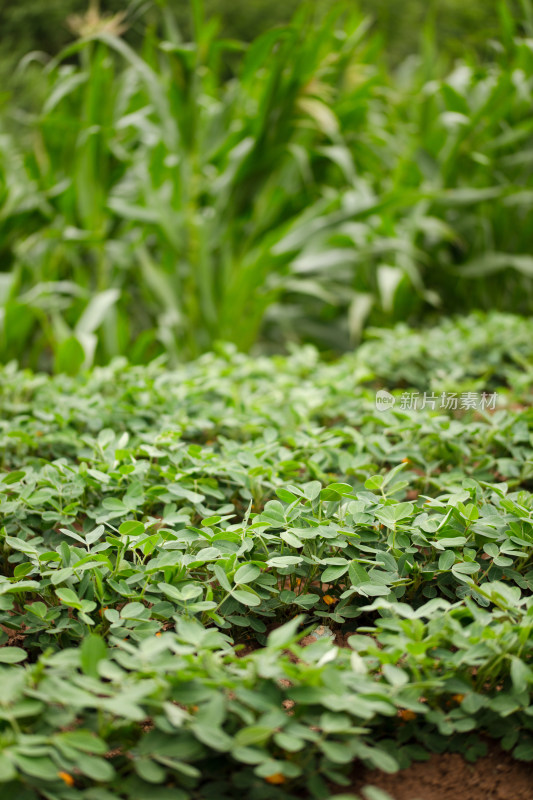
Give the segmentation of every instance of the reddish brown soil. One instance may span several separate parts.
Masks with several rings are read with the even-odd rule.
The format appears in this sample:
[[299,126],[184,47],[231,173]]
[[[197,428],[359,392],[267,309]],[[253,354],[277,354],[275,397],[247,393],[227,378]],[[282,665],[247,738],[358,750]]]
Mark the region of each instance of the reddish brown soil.
[[366,785],[376,786],[388,792],[394,800],[533,800],[533,763],[518,762],[497,747],[492,747],[489,754],[473,764],[466,761],[458,754],[432,755],[428,762],[415,762],[408,768],[396,774],[386,774],[377,770],[367,771],[357,779],[353,789],[358,793]]
[[[8,641],[4,644],[0,646],[1,647],[11,647],[13,646],[24,647],[24,636],[23,632],[14,630],[4,625],[0,625],[0,629],[8,635]],[[23,624],[22,628],[23,630],[25,626]]]

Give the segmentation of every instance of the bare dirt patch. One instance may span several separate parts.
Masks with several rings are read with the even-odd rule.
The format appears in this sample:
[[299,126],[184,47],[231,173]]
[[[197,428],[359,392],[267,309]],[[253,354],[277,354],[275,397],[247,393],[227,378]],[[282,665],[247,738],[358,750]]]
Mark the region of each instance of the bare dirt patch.
[[533,764],[517,761],[496,746],[491,746],[489,754],[472,764],[466,761],[461,755],[450,753],[439,755],[434,753],[427,762],[414,762],[410,767],[392,775],[376,770],[368,770],[358,777],[353,788],[358,793],[366,785],[376,786],[388,792],[394,800],[463,800],[533,800]]

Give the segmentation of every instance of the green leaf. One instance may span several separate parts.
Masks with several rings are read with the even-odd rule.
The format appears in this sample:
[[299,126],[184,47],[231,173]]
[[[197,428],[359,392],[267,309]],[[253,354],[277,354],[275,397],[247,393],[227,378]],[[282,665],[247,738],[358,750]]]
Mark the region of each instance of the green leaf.
[[202,520],[201,525],[207,527],[213,526],[217,524],[217,523],[221,521],[222,517],[218,515],[214,515],[214,516],[209,517]]
[[458,507],[460,510],[463,517],[469,521],[476,521],[479,517],[479,511],[476,506],[471,503],[465,506],[459,502]]
[[511,656],[511,664],[510,673],[513,684],[517,692],[524,692],[528,691],[528,685],[533,682],[533,670],[529,667],[519,658],[515,656]]
[[400,521],[409,517],[413,515],[414,509],[414,505],[409,502],[396,503],[396,504],[392,506],[393,512],[396,520]]
[[284,556],[282,557],[274,557],[270,559],[266,562],[268,566],[279,568],[283,568],[295,565],[302,563],[302,558],[295,556]]
[[26,652],[21,648],[13,646],[6,647],[0,647],[0,663],[11,664],[19,663],[25,660],[28,656]]
[[256,607],[261,605],[261,601],[258,596],[250,592],[243,590],[235,590],[235,588],[232,592],[233,597],[241,603],[248,606],[252,607]]
[[244,564],[238,568],[235,574],[233,579],[236,584],[246,584],[252,582],[262,573],[259,567],[253,564]]
[[145,531],[145,527],[143,523],[139,521],[131,520],[127,520],[120,525],[119,530],[120,535],[137,536],[142,535]]
[[221,566],[216,564],[213,569],[216,578],[220,586],[227,592],[231,592],[231,586],[225,572]]
[[15,779],[16,775],[16,771],[14,766],[10,759],[4,754],[0,752],[0,783],[6,783]]
[[348,742],[327,740],[320,743],[320,747],[327,759],[335,764],[347,764],[353,761],[354,756],[353,749]]
[[484,543],[483,548],[484,552],[492,558],[498,557],[499,553],[499,548],[494,542]]
[[292,547],[299,548],[303,547],[303,542],[293,533],[289,531],[282,531],[280,534],[280,538]]
[[85,352],[83,347],[75,336],[72,335],[58,345],[55,353],[54,370],[57,373],[65,373],[72,376],[78,374],[85,360]]
[[110,310],[120,297],[120,290],[113,288],[96,293],[92,296],[88,304],[76,325],[76,332],[79,334],[91,334],[101,326]]
[[480,565],[476,562],[456,562],[452,567],[452,572],[455,574],[464,574],[468,575],[473,574],[479,571]]
[[134,760],[133,765],[136,772],[143,780],[149,783],[158,784],[163,782],[166,777],[166,770],[154,761],[147,758],[138,758]]
[[68,588],[62,588],[60,589],[56,589],[55,592],[59,599],[65,604],[78,609],[81,609],[81,601],[73,590]]
[[78,762],[78,767],[83,774],[92,779],[99,782],[105,782],[112,781],[115,776],[115,771],[110,761],[100,757],[91,755],[84,753],[80,758]]
[[217,751],[224,752],[230,751],[233,745],[233,741],[231,737],[226,734],[222,729],[209,725],[193,724],[191,729],[197,738],[204,744]]
[[300,487],[306,499],[311,500],[311,501],[317,498],[321,490],[321,485],[319,481],[310,481],[312,482],[305,483]]
[[274,730],[268,726],[254,725],[241,728],[235,735],[235,742],[238,746],[242,746],[246,747],[254,745],[264,745],[273,734]]
[[379,520],[389,527],[394,527],[396,523],[413,515],[414,507],[412,503],[398,503],[393,505],[382,506],[376,510],[375,515]]
[[444,571],[448,571],[452,567],[455,562],[456,557],[454,551],[446,550],[440,554],[438,564],[438,569]]
[[[282,732],[274,733],[274,742],[283,750],[290,753],[302,751],[306,745],[305,741],[294,736]],[[257,744],[261,744],[264,740],[261,739]]]
[[297,501],[299,499],[289,491],[283,488],[276,489],[276,494],[279,499],[284,502],[290,504]]
[[12,757],[17,767],[25,774],[44,781],[53,781],[57,779],[57,775],[58,769],[51,758],[45,757],[24,755],[13,751]]
[[1,482],[5,485],[13,485],[21,481],[25,476],[26,472],[22,470],[15,470],[8,473],[2,477]]
[[58,738],[69,746],[84,752],[100,754],[102,755],[106,753],[108,749],[106,742],[88,731],[79,730],[69,731],[58,734]]
[[81,655],[80,657],[82,669],[84,673],[93,677],[98,677],[98,666],[99,662],[107,658],[107,648],[103,639],[99,635],[91,634],[83,640],[80,651]]
[[347,563],[346,565],[338,566],[331,566],[326,568],[323,572],[321,576],[321,582],[325,583],[329,583],[337,580],[348,571],[350,565]]
[[105,498],[102,502],[102,507],[107,510],[112,512],[116,515],[121,514],[127,514],[129,510],[123,501],[117,498]]
[[142,603],[138,602],[130,602],[125,605],[120,612],[120,616],[124,619],[136,619],[146,617],[147,613],[147,609]]
[[269,756],[266,752],[258,748],[235,746],[232,750],[232,756],[235,760],[240,761],[246,764],[260,764],[268,760]]
[[182,591],[172,585],[161,582],[156,585],[169,599],[179,603],[184,602],[185,598]]
[[327,489],[336,493],[342,496],[349,495],[353,495],[354,490],[352,486],[348,484],[344,483],[331,483],[333,484],[328,484]]
[[297,632],[299,627],[305,618],[303,615],[299,615],[288,622],[272,631],[269,635],[267,641],[267,647],[279,649],[284,647],[291,643],[297,636]]
[[373,748],[367,748],[365,753],[374,767],[388,773],[394,773],[398,771],[399,765],[395,758],[383,749]]
[[380,490],[383,484],[384,479],[384,475],[376,475],[367,479],[364,484],[365,488],[373,492],[376,492]]
[[409,682],[409,676],[406,671],[392,664],[384,664],[382,670],[383,674],[388,682],[393,686],[398,687],[403,686]]
[[5,536],[5,542],[9,547],[11,549],[19,551],[24,553],[28,555],[37,555],[38,551],[33,544],[22,539],[18,539],[14,537],[9,536]]
[[370,579],[368,573],[364,567],[356,561],[352,561],[349,566],[349,576],[351,581],[354,586],[370,582]]
[[370,785],[366,785],[362,790],[363,795],[365,800],[393,800],[390,794],[380,788]]
[[167,487],[168,490],[173,496],[187,500],[194,504],[202,503],[205,498],[205,495],[186,488],[179,484],[171,484]]
[[524,742],[517,745],[514,749],[512,754],[514,758],[521,761],[532,762],[533,760],[533,742],[531,739],[528,742]]

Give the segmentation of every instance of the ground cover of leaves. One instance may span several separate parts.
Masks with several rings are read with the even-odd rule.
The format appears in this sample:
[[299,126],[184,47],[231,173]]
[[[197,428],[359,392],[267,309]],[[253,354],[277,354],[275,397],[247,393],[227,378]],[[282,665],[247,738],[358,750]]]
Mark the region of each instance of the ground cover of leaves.
[[[459,753],[473,763],[494,739],[517,762],[533,761],[533,638],[532,426],[533,322],[495,314],[445,322],[431,331],[375,331],[357,351],[333,363],[323,362],[313,348],[298,349],[286,357],[247,357],[225,347],[171,373],[161,362],[140,368],[119,361],[75,379],[31,374],[8,364],[0,373],[2,417],[0,424],[1,573],[0,578],[0,779],[4,798],[67,800],[236,798],[327,798],[339,790],[354,796],[354,763],[391,774],[433,754]],[[397,402],[385,410],[376,409],[376,390],[389,390]],[[496,408],[471,407],[472,394],[497,398]],[[439,406],[442,393],[457,395],[457,408]],[[426,407],[409,407],[414,392]]]

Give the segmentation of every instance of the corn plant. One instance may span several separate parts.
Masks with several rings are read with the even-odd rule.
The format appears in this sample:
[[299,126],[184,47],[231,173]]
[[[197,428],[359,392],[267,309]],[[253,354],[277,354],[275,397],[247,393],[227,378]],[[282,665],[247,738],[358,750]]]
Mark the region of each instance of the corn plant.
[[[196,42],[188,45],[177,38],[160,41],[148,36],[140,55],[117,36],[98,29],[70,48],[49,66],[50,94],[34,129],[34,148],[26,159],[28,187],[34,183],[45,205],[36,234],[16,242],[11,297],[18,296],[15,307],[4,312],[19,315],[21,304],[43,320],[43,328],[57,361],[89,362],[95,346],[94,330],[100,329],[100,355],[105,358],[123,350],[142,332],[135,355],[141,356],[157,338],[172,353],[198,353],[218,338],[233,340],[246,348],[256,341],[266,308],[283,292],[289,262],[302,245],[274,254],[274,248],[294,225],[302,242],[314,228],[334,224],[331,215],[349,218],[353,212],[342,208],[343,189],[326,188],[332,181],[336,148],[342,140],[337,119],[331,106],[365,31],[358,18],[347,19],[344,37],[338,37],[338,14],[327,18],[319,33],[305,13],[292,26],[266,33],[242,55],[236,76],[228,77],[228,59],[239,45],[217,39],[215,26],[204,21],[199,3],[195,7]],[[26,321],[30,347],[37,328]],[[297,290],[320,291],[308,281]],[[77,65],[63,63],[76,55]]]
[[17,145],[6,132],[0,141],[0,251],[4,266],[0,288],[2,323],[0,356],[70,373],[125,352],[133,361],[145,361],[163,351],[173,361],[208,350],[221,339],[248,350],[258,343],[277,349],[294,340],[312,340],[333,351],[351,348],[365,326],[461,308],[499,306],[527,311],[531,308],[531,258],[529,250],[532,129],[530,117],[533,65],[527,20],[519,26],[502,7],[500,39],[492,57],[483,62],[469,53],[450,70],[439,59],[428,27],[422,55],[388,74],[378,41],[362,19],[337,7],[317,23],[311,9],[304,8],[289,25],[268,31],[249,46],[222,38],[198,0],[193,4],[194,40],[184,41],[166,6],[159,27],[148,27],[143,45],[136,51],[122,39],[123,17],[101,18],[93,11],[74,25],[82,37],[46,66],[48,97]]

